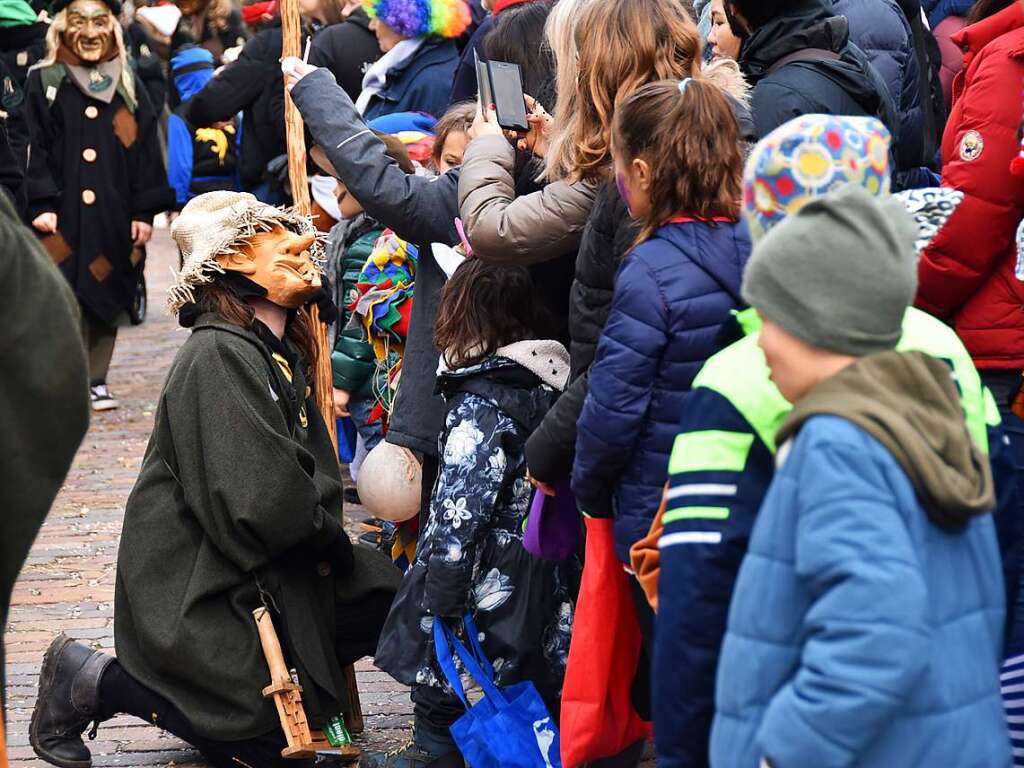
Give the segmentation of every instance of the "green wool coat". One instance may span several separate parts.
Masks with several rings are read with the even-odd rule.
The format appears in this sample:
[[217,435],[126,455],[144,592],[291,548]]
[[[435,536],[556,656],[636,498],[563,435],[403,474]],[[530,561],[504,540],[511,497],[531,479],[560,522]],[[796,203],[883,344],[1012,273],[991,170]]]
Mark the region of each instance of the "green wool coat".
[[366,653],[368,649],[336,647],[335,621],[346,621],[345,606],[379,589],[395,593],[401,574],[379,554],[359,547],[353,574],[335,574],[326,558],[341,529],[342,485],[336,454],[299,364],[291,384],[259,336],[208,314],[201,317],[172,365],[157,408],[156,421],[139,478],[128,501],[119,552],[115,604],[115,639],[119,661],[134,677],[175,704],[202,736],[223,741],[247,739],[273,730],[279,722],[273,703],[260,695],[270,678],[251,612],[265,600],[275,609],[275,619],[289,665],[298,669],[306,709],[314,726],[348,708],[340,667]]
[[[6,195],[0,192],[0,241],[4,257],[0,258],[0,316],[4,333],[0,336],[0,473],[0,627],[5,627],[13,585],[88,427],[90,410],[86,364],[80,335],[78,306],[70,287],[28,229],[23,226]],[[0,641],[0,699],[3,689],[4,652]]]

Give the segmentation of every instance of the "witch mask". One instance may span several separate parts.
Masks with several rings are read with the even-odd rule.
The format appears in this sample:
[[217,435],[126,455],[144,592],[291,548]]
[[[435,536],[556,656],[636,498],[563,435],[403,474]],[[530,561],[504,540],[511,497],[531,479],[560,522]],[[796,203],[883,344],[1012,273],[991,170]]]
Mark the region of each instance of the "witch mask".
[[62,35],[62,43],[85,64],[96,64],[108,58],[116,48],[114,25],[117,23],[109,7],[99,0],[75,0],[66,9],[67,26]]
[[296,309],[305,305],[319,292],[322,286],[320,271],[312,259],[311,250],[315,242],[314,234],[297,234],[278,225],[268,231],[256,233],[241,247],[229,253],[217,256],[217,262],[223,270],[241,274],[265,290],[267,301],[286,309]]

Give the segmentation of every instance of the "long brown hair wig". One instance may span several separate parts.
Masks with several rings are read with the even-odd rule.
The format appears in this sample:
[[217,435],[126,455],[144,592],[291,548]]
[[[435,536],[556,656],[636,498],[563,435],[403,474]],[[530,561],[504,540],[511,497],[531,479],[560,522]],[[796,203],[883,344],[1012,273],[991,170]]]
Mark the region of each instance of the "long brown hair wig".
[[[211,282],[203,284],[195,289],[195,300],[199,313],[209,312],[215,314],[228,323],[247,330],[253,330],[255,322],[255,311],[252,306],[240,298],[228,288],[215,279]],[[285,335],[295,345],[306,364],[314,370],[319,354],[308,313],[304,308],[289,313]]]

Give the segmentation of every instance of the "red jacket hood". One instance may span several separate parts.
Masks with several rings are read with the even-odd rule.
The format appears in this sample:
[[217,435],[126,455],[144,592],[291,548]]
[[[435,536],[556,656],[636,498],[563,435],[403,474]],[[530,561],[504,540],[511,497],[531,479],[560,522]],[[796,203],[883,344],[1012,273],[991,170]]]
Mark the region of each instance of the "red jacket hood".
[[964,53],[964,65],[965,69],[970,66],[975,56],[987,45],[1003,35],[1024,26],[1024,5],[1018,2],[1014,2],[1001,12],[970,26],[966,27],[950,38]]

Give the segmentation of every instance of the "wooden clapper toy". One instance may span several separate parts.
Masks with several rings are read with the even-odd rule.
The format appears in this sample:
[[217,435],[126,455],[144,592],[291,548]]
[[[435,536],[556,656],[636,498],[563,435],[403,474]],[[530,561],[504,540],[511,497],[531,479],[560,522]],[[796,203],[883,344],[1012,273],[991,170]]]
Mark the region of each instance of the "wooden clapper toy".
[[[282,757],[290,759],[306,759],[314,757],[318,752],[334,754],[354,763],[360,756],[362,750],[351,744],[335,747],[329,742],[323,731],[310,728],[301,697],[302,688],[293,672],[289,671],[282,650],[269,610],[262,606],[253,612],[262,646],[270,674],[270,685],[263,689],[263,696],[274,700],[288,746],[282,752]],[[362,716],[359,712],[358,722],[361,731]],[[358,710],[358,697],[352,702]]]

